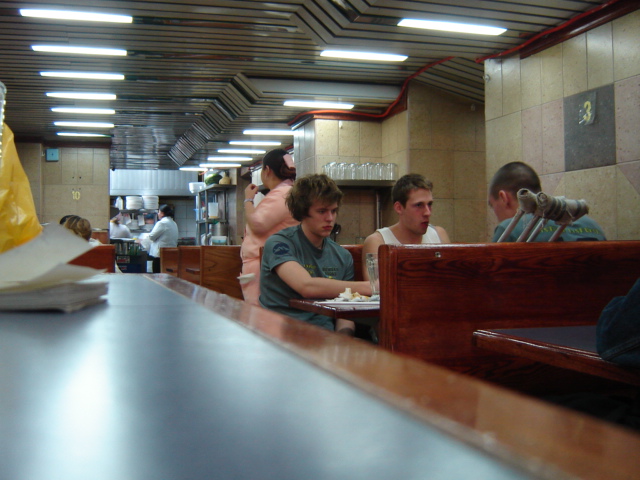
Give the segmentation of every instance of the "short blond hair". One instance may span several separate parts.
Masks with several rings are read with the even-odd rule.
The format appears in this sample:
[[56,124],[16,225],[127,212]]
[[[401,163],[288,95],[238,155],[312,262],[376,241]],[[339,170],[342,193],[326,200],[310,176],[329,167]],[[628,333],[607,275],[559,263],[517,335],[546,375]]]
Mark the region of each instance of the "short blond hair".
[[63,226],[69,230],[71,230],[74,234],[83,238],[88,241],[91,237],[92,232],[92,228],[90,223],[87,219],[77,216],[72,216],[66,220]]

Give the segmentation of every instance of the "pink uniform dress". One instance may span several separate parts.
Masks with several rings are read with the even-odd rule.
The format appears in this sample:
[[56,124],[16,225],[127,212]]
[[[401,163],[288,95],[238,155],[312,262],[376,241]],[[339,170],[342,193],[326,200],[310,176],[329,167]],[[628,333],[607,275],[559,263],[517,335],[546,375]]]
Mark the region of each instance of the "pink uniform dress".
[[293,184],[293,180],[287,179],[271,190],[258,205],[253,214],[248,215],[254,227],[250,227],[248,221],[246,222],[245,233],[241,249],[241,255],[243,263],[242,272],[243,276],[250,273],[255,275],[254,279],[242,285],[244,300],[254,305],[259,305],[260,285],[260,249],[271,235],[285,228],[299,224],[292,216],[284,201]]

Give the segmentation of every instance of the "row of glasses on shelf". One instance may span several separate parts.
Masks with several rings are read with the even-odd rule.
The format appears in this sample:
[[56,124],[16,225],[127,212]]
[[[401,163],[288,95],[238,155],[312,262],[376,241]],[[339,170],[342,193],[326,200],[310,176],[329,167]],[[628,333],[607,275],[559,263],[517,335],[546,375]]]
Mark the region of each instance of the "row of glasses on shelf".
[[396,180],[397,176],[398,168],[397,164],[393,163],[377,163],[369,162],[361,164],[351,163],[332,162],[322,166],[322,172],[335,180]]

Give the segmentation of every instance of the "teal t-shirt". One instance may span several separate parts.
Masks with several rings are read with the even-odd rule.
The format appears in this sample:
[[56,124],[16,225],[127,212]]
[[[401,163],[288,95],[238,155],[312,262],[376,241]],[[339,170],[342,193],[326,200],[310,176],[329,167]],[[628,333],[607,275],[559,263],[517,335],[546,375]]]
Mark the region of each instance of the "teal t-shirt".
[[[596,222],[587,216],[583,216],[573,223],[565,228],[558,241],[599,241],[606,240],[603,230]],[[504,242],[515,242],[528,224],[533,218],[533,214],[524,214],[514,229]],[[554,233],[559,227],[554,221],[549,220],[545,226],[536,237],[535,242],[548,242]],[[511,218],[501,222],[494,231],[493,242],[497,242],[500,237],[510,224]]]
[[352,281],[354,276],[353,258],[349,252],[330,239],[325,237],[321,250],[311,244],[304,234],[300,225],[284,229],[270,237],[265,244],[262,257],[260,283],[261,292],[259,300],[263,307],[330,330],[334,330],[333,320],[329,317],[299,310],[289,307],[289,300],[293,298],[298,299],[304,298],[283,281],[275,272],[275,268],[279,265],[289,261],[295,261],[305,268],[312,277],[320,277]]

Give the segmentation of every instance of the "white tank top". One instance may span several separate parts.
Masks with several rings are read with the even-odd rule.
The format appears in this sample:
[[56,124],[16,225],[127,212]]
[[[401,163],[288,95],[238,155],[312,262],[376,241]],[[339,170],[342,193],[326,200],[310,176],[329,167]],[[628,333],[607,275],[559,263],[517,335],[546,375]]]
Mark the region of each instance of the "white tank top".
[[[427,230],[422,239],[422,244],[437,244],[442,243],[440,238],[436,230],[433,226],[429,225]],[[400,245],[401,243],[395,236],[392,232],[388,227],[384,227],[377,230],[382,236],[385,244]]]

